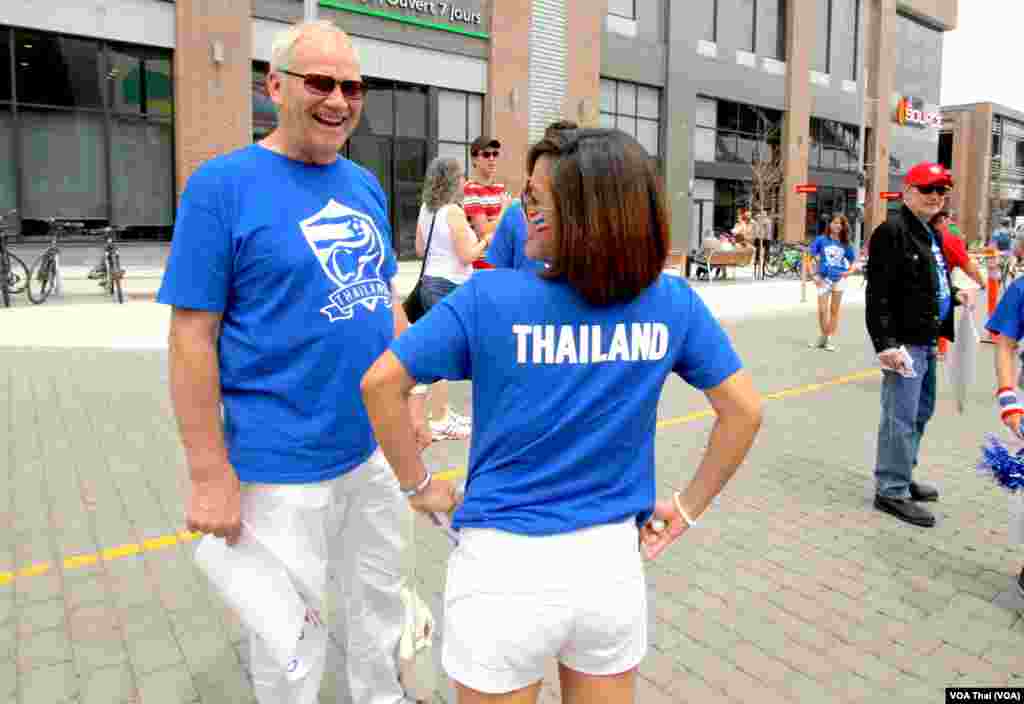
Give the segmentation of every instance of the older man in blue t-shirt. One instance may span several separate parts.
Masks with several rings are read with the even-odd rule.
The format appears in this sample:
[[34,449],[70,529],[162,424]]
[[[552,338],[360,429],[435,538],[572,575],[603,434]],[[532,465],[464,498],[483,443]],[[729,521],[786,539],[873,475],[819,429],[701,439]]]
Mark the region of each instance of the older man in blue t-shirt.
[[[408,324],[391,286],[396,270],[384,194],[374,175],[337,154],[360,120],[364,94],[358,59],[347,35],[327,21],[292,26],[276,38],[267,88],[279,112],[279,127],[259,143],[210,160],[191,175],[180,204],[172,248],[158,300],[173,307],[169,355],[171,392],[190,473],[187,528],[238,542],[241,533],[263,545],[288,570],[306,614],[276,619],[295,634],[284,661],[258,632],[252,635],[250,665],[259,702],[316,702],[328,640],[323,611],[328,587],[334,609],[343,614],[344,631],[333,638],[347,652],[337,688],[357,704],[396,704],[407,701],[398,679],[396,652],[403,625],[400,522],[409,511],[400,488],[377,445],[359,392],[360,377]],[[287,600],[283,596],[258,605],[271,617]]]

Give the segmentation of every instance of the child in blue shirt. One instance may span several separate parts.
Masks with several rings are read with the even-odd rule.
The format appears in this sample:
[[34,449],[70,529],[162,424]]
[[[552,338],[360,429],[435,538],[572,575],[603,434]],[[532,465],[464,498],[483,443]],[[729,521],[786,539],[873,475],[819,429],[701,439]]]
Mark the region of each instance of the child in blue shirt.
[[837,349],[831,341],[837,330],[842,297],[846,287],[846,281],[856,257],[856,252],[849,242],[849,222],[843,214],[835,214],[829,224],[826,233],[818,236],[811,245],[810,252],[816,259],[815,281],[818,292],[818,318],[820,333],[817,341],[810,343],[808,347],[833,351]]

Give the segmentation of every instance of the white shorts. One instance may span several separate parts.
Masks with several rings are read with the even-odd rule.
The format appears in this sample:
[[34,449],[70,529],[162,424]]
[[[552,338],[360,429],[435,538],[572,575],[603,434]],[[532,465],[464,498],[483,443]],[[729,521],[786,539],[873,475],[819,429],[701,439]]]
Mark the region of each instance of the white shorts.
[[543,680],[546,662],[553,658],[572,670],[591,675],[611,675],[627,672],[639,664],[647,650],[647,608],[645,583],[635,520],[624,523],[598,526],[567,534],[531,537],[490,529],[462,529],[460,544],[450,558],[447,574],[442,664],[450,678],[476,691],[493,694],[511,692]]
[[833,292],[837,293],[841,293],[845,291],[847,283],[847,278],[844,277],[836,281],[834,281],[827,279],[818,279],[816,282],[818,294],[819,297],[826,296]]

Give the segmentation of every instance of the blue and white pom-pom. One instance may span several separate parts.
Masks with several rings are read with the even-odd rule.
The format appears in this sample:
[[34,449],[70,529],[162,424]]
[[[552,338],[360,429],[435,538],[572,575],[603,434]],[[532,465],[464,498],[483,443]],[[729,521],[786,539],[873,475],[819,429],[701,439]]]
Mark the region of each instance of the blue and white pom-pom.
[[990,474],[999,485],[1013,492],[1024,490],[1024,448],[1012,453],[995,435],[988,435],[987,444],[982,447],[982,459],[977,466],[978,472]]

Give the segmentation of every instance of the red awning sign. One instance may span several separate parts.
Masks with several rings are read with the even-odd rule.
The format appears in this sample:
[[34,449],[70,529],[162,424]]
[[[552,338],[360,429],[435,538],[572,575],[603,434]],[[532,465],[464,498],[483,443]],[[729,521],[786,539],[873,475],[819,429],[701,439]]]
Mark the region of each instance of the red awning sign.
[[799,184],[795,186],[796,193],[801,194],[813,194],[817,192],[817,186],[814,184]]
[[879,197],[883,200],[889,201],[894,200],[898,200],[902,199],[902,192],[881,192]]

